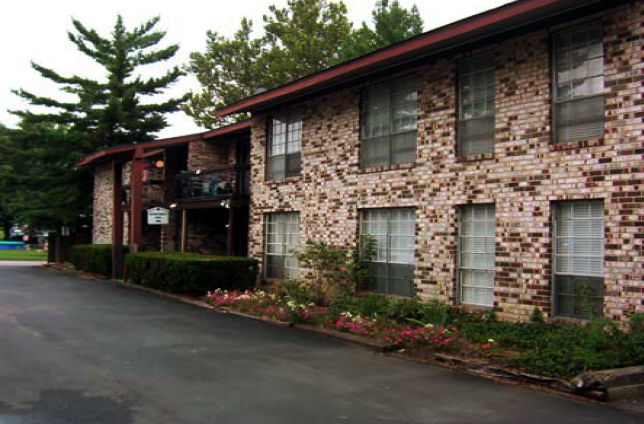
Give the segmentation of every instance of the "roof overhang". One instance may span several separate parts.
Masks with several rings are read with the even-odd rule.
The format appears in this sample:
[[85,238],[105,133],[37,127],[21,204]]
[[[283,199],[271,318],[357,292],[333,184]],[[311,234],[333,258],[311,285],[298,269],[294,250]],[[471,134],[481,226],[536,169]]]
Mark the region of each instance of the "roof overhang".
[[223,127],[204,132],[170,138],[160,139],[142,143],[129,145],[112,147],[100,150],[86,156],[82,161],[77,163],[76,166],[82,166],[95,165],[112,160],[129,159],[138,151],[141,157],[159,154],[164,149],[182,145],[201,140],[213,141],[217,141],[235,136],[240,136],[246,133],[250,133],[251,124],[250,120],[245,120],[240,122]]
[[595,0],[519,0],[433,30],[374,52],[329,68],[276,88],[244,99],[238,102],[226,106],[216,111],[218,116],[223,117],[238,113],[259,111],[266,108],[301,98],[379,72],[464,46],[482,39],[495,36],[513,30],[602,2],[615,4],[621,1]]

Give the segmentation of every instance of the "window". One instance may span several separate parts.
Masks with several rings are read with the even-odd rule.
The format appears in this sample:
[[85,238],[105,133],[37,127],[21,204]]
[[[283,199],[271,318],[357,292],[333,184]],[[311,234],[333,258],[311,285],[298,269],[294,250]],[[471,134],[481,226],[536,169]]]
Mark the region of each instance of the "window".
[[272,213],[266,215],[266,253],[265,258],[266,278],[284,278],[288,279],[297,278],[298,262],[296,257],[290,252],[298,250],[299,230],[299,213]]
[[403,208],[393,209],[371,209],[363,211],[361,226],[361,237],[364,244],[366,237],[373,237],[377,243],[375,256],[369,266],[369,278],[370,290],[385,294],[405,296],[414,296],[414,246],[415,224],[415,213],[413,209]]
[[362,138],[362,152],[361,156],[363,168],[375,166],[386,166],[394,164],[411,163],[415,161],[417,138],[417,95],[415,89],[415,80],[409,76],[388,83],[367,88],[363,96]]
[[460,61],[459,83],[460,91],[459,139],[460,143],[459,152],[461,156],[488,154],[492,154],[494,150],[495,126],[495,75],[494,58],[491,54],[467,59]]
[[301,149],[302,127],[302,118],[300,113],[296,112],[291,112],[273,117],[270,132],[267,163],[267,180],[279,180],[300,175],[301,167]]
[[465,304],[490,307],[494,306],[494,282],[495,260],[495,205],[485,204],[487,205],[470,205],[463,207],[461,211],[459,267],[460,288],[459,293],[461,303]]
[[603,74],[604,68],[602,32],[601,24],[591,24],[556,34],[554,38],[555,94],[555,130],[557,143],[569,143],[603,136],[604,106],[604,100],[602,95],[604,86]]
[[568,317],[588,318],[602,315],[603,297],[603,256],[604,234],[603,201],[569,201],[555,204],[554,273],[554,292],[555,314]]

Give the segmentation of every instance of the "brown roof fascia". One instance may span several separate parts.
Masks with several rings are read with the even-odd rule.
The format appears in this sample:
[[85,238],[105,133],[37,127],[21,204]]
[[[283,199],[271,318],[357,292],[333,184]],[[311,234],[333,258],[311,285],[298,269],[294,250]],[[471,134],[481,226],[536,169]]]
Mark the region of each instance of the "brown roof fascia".
[[158,150],[205,139],[217,139],[224,136],[236,134],[245,131],[250,131],[251,125],[250,120],[245,120],[237,123],[205,132],[198,133],[181,136],[162,139],[131,145],[111,147],[97,151],[86,156],[82,161],[77,163],[76,166],[85,166],[95,164],[129,152],[135,153],[137,149],[144,155],[157,154]]
[[484,30],[488,27],[497,27],[507,21],[562,4],[576,7],[600,1],[543,0],[519,0],[438,28],[380,50],[321,71],[268,91],[249,97],[238,102],[226,106],[216,111],[218,116],[223,117],[237,113],[260,109],[265,106],[292,98],[320,88],[325,85],[331,85],[344,82],[363,73],[378,69],[378,65],[388,64],[397,60],[401,60],[415,53],[421,53],[430,47],[455,41],[458,45],[458,37]]

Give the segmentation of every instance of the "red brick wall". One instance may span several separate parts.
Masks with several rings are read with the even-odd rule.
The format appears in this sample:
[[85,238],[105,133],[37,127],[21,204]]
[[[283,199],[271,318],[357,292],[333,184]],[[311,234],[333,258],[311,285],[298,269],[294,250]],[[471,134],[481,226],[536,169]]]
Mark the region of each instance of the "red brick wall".
[[[547,315],[551,313],[552,202],[571,199],[603,199],[605,207],[605,315],[620,321],[631,311],[644,312],[644,272],[643,268],[644,200],[642,184],[644,179],[643,42],[644,1],[636,1],[603,14],[553,27],[549,27],[470,52],[464,52],[415,68],[419,101],[418,141],[416,163],[389,169],[362,170],[359,165],[359,87],[345,89],[296,105],[303,111],[302,176],[281,182],[265,182],[266,115],[254,116],[252,135],[253,191],[251,213],[250,254],[262,261],[264,213],[278,211],[300,211],[301,245],[309,238],[352,247],[357,239],[359,210],[368,207],[416,207],[416,292],[422,297],[455,303],[456,289],[458,206],[470,203],[494,203],[497,207],[495,305],[501,318],[526,321],[536,305]],[[591,20],[602,20],[604,29],[606,122],[604,139],[556,147],[552,140],[551,102],[550,32]],[[483,51],[492,51],[496,61],[496,135],[494,157],[468,161],[460,160],[456,152],[456,69],[459,58]]]

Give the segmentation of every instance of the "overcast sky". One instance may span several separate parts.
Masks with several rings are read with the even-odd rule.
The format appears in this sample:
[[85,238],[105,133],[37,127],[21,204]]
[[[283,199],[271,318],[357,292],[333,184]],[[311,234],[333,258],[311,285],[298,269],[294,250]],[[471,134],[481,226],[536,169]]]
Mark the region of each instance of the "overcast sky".
[[[234,33],[243,17],[251,17],[257,29],[262,27],[262,15],[268,12],[268,5],[285,6],[287,0],[236,0],[230,1],[212,0],[208,1],[120,0],[97,1],[79,0],[38,0],[34,1],[15,0],[4,3],[0,17],[0,39],[2,43],[2,64],[0,68],[0,123],[13,127],[18,123],[16,117],[8,113],[6,109],[17,110],[27,109],[28,105],[9,91],[13,88],[23,88],[36,94],[64,100],[57,86],[30,68],[30,60],[66,76],[75,75],[98,78],[102,75],[100,68],[76,49],[67,37],[67,31],[72,30],[71,17],[78,19],[88,28],[95,29],[105,36],[109,34],[120,12],[129,30],[153,16],[160,15],[161,19],[156,28],[168,31],[163,45],[178,43],[181,48],[173,60],[159,68],[146,70],[145,75],[164,73],[163,67],[186,64],[190,51],[205,51],[205,34],[208,29],[229,36]],[[447,1],[399,0],[407,7],[417,4],[425,24],[426,31],[506,3],[508,0],[455,0]],[[168,116],[170,126],[160,133],[160,138],[201,131],[182,111]],[[363,21],[369,21],[376,1],[345,0],[351,21],[357,26]],[[199,91],[199,85],[194,77],[187,76],[169,90],[167,94],[177,96],[189,91]]]

